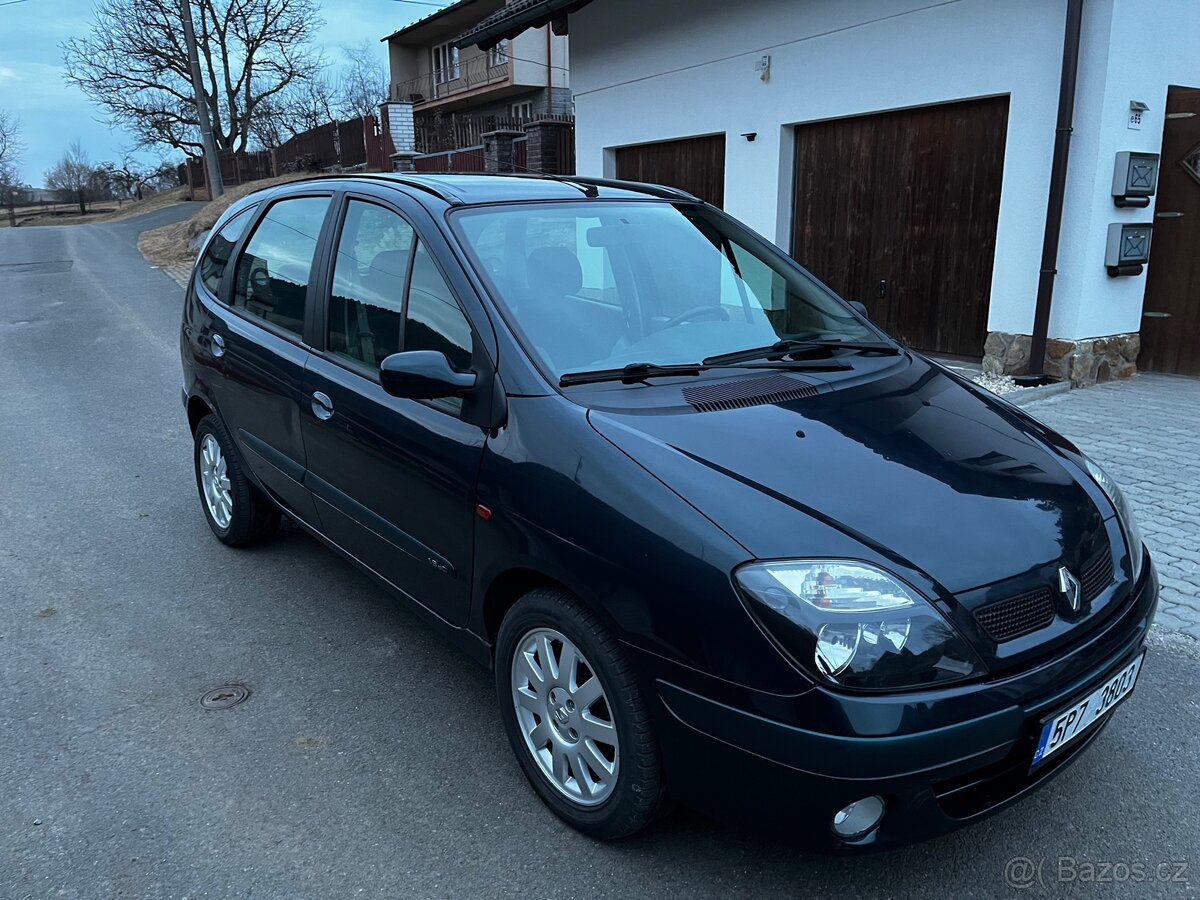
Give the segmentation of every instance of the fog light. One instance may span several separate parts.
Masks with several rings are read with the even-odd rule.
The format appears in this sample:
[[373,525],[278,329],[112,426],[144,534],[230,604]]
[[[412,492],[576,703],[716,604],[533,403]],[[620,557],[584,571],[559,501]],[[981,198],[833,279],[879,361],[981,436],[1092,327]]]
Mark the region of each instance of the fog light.
[[877,827],[883,816],[886,805],[880,796],[871,796],[848,805],[835,814],[832,823],[832,829],[838,836],[848,839],[854,839],[865,835]]

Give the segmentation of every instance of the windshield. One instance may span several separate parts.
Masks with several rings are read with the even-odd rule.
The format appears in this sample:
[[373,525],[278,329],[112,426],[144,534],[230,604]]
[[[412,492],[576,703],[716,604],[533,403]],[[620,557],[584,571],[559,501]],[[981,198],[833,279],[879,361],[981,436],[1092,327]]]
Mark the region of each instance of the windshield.
[[461,210],[452,220],[479,267],[489,275],[509,320],[519,328],[527,347],[555,378],[567,373],[621,367],[633,363],[671,364],[694,363],[716,355],[771,345],[783,339],[830,341],[879,341],[879,337],[820,284],[774,257],[743,229],[701,207],[657,202],[594,201],[513,205]]

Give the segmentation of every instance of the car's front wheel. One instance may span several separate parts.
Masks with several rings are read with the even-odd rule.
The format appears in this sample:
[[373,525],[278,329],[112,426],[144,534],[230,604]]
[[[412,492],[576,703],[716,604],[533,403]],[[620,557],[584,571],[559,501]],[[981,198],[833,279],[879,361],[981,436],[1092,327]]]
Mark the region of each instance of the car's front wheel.
[[503,621],[497,641],[496,683],[506,730],[525,774],[544,802],[568,824],[594,837],[611,840],[631,834],[645,827],[663,807],[664,791],[658,752],[651,730],[650,719],[632,670],[616,642],[595,615],[575,597],[558,589],[542,588],[529,593],[514,606]]
[[281,516],[278,508],[259,492],[247,479],[232,440],[222,421],[211,413],[199,422],[194,435],[194,460],[197,484],[205,517],[215,536],[228,546],[244,546],[267,538],[278,529]]

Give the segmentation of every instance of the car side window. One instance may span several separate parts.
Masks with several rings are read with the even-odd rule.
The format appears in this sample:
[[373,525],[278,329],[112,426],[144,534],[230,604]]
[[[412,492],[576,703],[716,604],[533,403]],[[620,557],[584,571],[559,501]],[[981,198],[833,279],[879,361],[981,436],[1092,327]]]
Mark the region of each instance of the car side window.
[[348,205],[337,249],[328,317],[328,347],[331,352],[375,371],[386,357],[399,351],[403,324],[403,305],[414,236],[413,228],[398,214],[375,204],[351,199]]
[[404,350],[435,350],[444,353],[453,369],[464,370],[470,369],[473,343],[471,326],[450,290],[423,242],[418,242],[414,257],[403,339]]
[[232,306],[297,335],[302,335],[307,289],[318,238],[330,201],[329,197],[304,197],[281,200],[273,204],[255,229],[238,262]]
[[200,276],[204,285],[213,296],[218,296],[222,278],[235,246],[242,236],[251,218],[248,209],[237,214],[227,222],[210,242],[200,262]]

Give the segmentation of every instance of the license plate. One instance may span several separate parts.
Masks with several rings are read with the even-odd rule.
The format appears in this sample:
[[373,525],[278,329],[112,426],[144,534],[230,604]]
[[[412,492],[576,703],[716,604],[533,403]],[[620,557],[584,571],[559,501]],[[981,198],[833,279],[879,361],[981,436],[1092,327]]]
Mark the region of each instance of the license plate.
[[1131,692],[1137,679],[1144,656],[1142,654],[1086,697],[1081,698],[1047,722],[1042,732],[1033,760],[1035,766],[1082,735],[1086,730],[1114,707]]

